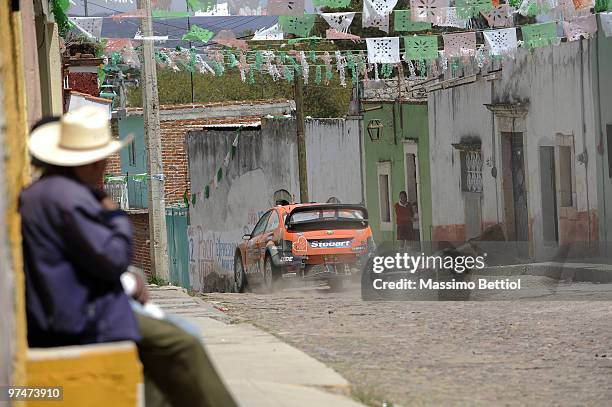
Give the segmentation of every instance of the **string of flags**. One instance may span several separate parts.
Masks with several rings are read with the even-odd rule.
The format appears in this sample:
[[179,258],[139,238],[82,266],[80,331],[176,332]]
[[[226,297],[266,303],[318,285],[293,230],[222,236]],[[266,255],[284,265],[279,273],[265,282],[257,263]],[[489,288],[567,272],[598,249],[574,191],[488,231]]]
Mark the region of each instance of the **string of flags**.
[[[278,23],[255,32],[252,41],[280,41],[289,33],[297,37],[263,50],[249,50],[249,42],[236,36],[230,29],[215,33],[194,23],[180,39],[204,48],[158,48],[155,55],[159,66],[177,71],[184,70],[222,77],[230,68],[239,69],[242,82],[255,84],[256,73],[267,74],[275,80],[293,81],[296,75],[302,76],[305,83],[329,84],[336,75],[342,86],[347,86],[347,75],[353,84],[362,79],[389,77],[407,67],[411,77],[428,77],[475,62],[481,67],[499,58],[512,58],[520,47],[530,49],[559,44],[563,38],[573,41],[593,36],[597,31],[597,13],[604,35],[609,36],[612,31],[612,0],[508,0],[504,4],[499,0],[410,0],[410,9],[395,10],[398,0],[364,0],[362,11],[327,12],[327,8],[343,8],[351,6],[349,0],[312,0],[319,13],[305,13],[305,0],[228,0],[221,3],[215,0],[188,0],[190,15],[278,15]],[[118,48],[116,39],[108,41],[107,48],[110,53],[106,65],[112,69],[122,63],[138,70],[140,66],[138,53],[132,42]],[[361,38],[351,33],[350,28],[359,13],[363,27],[374,27],[386,33],[393,31],[404,35]],[[365,41],[365,49],[318,51],[315,44],[330,40]],[[70,23],[94,37],[99,36],[101,21],[99,17],[69,19]],[[318,16],[326,23],[325,38],[310,37]],[[312,50],[291,51],[284,46],[309,41]],[[153,12],[155,18],[178,17],[177,11],[163,9]],[[515,25],[517,15],[538,18],[534,24]],[[133,40],[166,41],[166,36],[143,37],[139,33]],[[475,19],[480,17],[489,25],[487,29],[473,28]],[[136,10],[115,18],[143,17]],[[435,27],[443,28],[442,33],[433,33]],[[58,3],[66,0],[51,0]]]
[[211,180],[203,186],[201,190],[193,193],[193,188],[190,196],[187,189],[182,196],[186,207],[195,206],[200,201],[209,199],[212,191],[218,187],[224,177],[227,176],[227,170],[231,160],[235,157],[238,146],[240,133],[241,135],[242,126],[239,126],[236,131],[236,134],[229,150],[226,154],[221,165],[216,170]]

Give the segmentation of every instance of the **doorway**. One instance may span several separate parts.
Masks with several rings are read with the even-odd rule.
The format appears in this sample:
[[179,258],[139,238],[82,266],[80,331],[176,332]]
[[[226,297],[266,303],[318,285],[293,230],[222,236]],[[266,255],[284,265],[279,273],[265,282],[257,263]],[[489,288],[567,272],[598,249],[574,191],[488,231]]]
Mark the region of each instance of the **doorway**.
[[505,224],[509,240],[521,242],[525,242],[529,240],[529,218],[527,198],[527,189],[525,171],[524,149],[523,140],[523,133],[509,133],[503,132],[502,137],[503,185],[504,199]]
[[404,162],[405,184],[405,190],[407,194],[409,202],[413,203],[413,207],[415,211],[415,219],[413,223],[413,233],[416,240],[422,241],[423,237],[422,224],[422,219],[420,207],[420,193],[418,159],[418,147],[416,143],[412,141],[404,142]]
[[542,146],[540,149],[540,171],[541,187],[542,209],[542,222],[544,242],[558,242],[559,238],[558,222],[557,199],[554,146]]

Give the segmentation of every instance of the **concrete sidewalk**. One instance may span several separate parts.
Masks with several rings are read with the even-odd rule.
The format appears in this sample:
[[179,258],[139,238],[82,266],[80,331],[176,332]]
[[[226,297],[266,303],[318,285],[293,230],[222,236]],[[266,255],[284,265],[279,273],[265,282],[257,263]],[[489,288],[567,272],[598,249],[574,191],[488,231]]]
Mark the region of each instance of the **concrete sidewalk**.
[[171,287],[150,287],[152,301],[160,306],[166,311],[182,317],[200,330],[206,349],[222,378],[240,406],[259,407],[291,406],[296,407],[328,406],[341,407],[357,407],[362,405],[348,397],[350,386],[346,380],[329,367],[271,335],[248,324],[233,324],[225,314],[199,298],[189,296],[182,288]]

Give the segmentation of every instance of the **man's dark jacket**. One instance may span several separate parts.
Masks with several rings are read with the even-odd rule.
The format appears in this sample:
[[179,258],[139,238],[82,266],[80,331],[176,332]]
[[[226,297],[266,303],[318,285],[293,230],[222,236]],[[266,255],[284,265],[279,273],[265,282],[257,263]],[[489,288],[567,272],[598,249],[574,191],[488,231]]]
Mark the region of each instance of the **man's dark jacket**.
[[121,211],[107,211],[103,209],[95,191],[81,183],[67,171],[58,170],[44,176],[22,192],[20,201],[26,281],[26,299],[28,326],[28,339],[30,347],[46,347],[140,339],[136,321],[120,282],[120,276],[128,267],[132,252],[131,229],[127,216]]

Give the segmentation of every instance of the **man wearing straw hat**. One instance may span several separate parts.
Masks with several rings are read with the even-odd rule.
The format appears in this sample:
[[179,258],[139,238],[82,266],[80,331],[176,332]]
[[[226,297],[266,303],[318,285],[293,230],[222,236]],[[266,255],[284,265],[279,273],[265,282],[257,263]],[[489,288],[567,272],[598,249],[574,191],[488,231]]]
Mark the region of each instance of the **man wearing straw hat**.
[[[44,169],[42,176],[22,193],[20,201],[26,281],[26,297],[29,346],[34,347],[66,346],[129,340],[136,342],[148,384],[153,382],[172,406],[234,406],[233,402],[209,361],[198,339],[168,322],[133,313],[119,277],[128,269],[132,252],[132,234],[128,218],[110,198],[96,188],[103,176],[107,158],[131,141],[131,137],[121,141],[112,140],[107,111],[89,106],[69,112],[60,119],[46,123],[33,130],[29,142],[30,153]],[[144,303],[147,298],[144,280],[140,277],[135,297]]]

